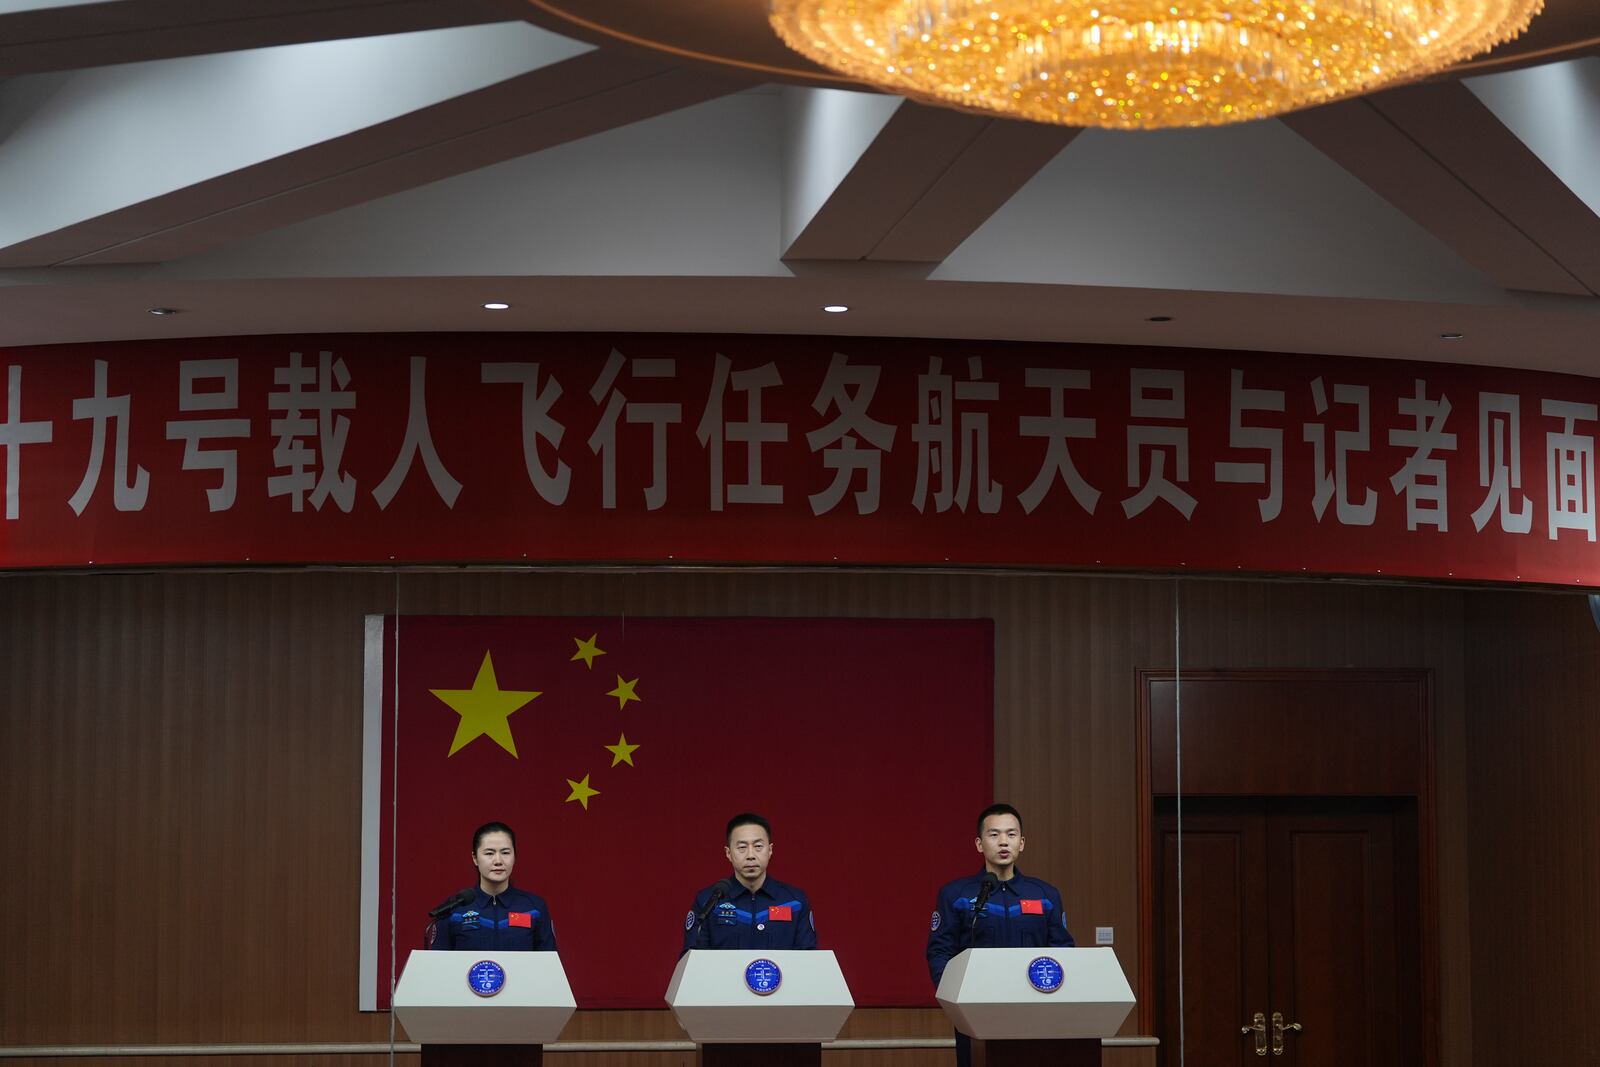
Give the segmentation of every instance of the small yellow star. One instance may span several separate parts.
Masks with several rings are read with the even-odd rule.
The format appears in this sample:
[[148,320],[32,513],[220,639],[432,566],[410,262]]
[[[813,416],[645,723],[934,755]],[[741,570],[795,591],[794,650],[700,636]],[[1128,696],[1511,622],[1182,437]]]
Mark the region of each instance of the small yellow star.
[[613,754],[612,767],[624,762],[631,766],[635,766],[633,761],[632,754],[640,745],[627,743],[625,734],[620,734],[618,744],[602,746]]
[[461,716],[448,755],[452,756],[464,746],[481,735],[488,736],[514,757],[517,753],[508,721],[508,716],[540,695],[538,691],[501,690],[498,686],[490,654],[487,650],[470,690],[434,689],[428,690]]
[[597,634],[593,634],[588,640],[574,638],[577,648],[576,653],[572,656],[570,661],[577,661],[581,659],[585,664],[587,668],[592,669],[594,657],[607,654],[597,647]]
[[600,792],[589,785],[590,776],[586,774],[581,781],[566,779],[571,791],[565,801],[570,802],[576,800],[582,804],[584,811],[588,809],[590,798]]
[[635,687],[640,679],[636,678],[626,681],[618,674],[617,679],[617,687],[606,695],[617,697],[619,701],[619,710],[623,709],[630,700],[642,703],[642,698],[636,694]]

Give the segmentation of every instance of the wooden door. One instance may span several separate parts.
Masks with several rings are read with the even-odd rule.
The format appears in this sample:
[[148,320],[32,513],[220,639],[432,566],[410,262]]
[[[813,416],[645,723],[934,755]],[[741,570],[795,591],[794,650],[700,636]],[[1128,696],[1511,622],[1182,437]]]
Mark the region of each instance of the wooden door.
[[[1273,1063],[1300,1067],[1399,1067],[1421,1062],[1420,1006],[1414,871],[1395,857],[1415,833],[1409,800],[1253,799],[1185,801],[1182,840],[1182,990],[1179,986],[1179,849],[1175,806],[1170,800],[1157,802],[1154,853],[1159,900],[1156,912],[1156,1011],[1160,1063],[1202,1065]],[[1241,1032],[1260,1012],[1267,1025],[1264,1040]],[[1286,1029],[1274,1027],[1276,1013]]]
[[1239,1026],[1248,1022],[1255,1011],[1266,1011],[1269,981],[1268,937],[1259,927],[1267,911],[1265,867],[1266,827],[1262,812],[1194,812],[1186,805],[1182,840],[1183,916],[1182,971],[1184,978],[1180,1003],[1178,840],[1175,813],[1158,809],[1155,855],[1159,891],[1155,935],[1157,971],[1155,1015],[1160,1065],[1178,1065],[1180,1042],[1186,1063],[1213,1065],[1244,1063]]

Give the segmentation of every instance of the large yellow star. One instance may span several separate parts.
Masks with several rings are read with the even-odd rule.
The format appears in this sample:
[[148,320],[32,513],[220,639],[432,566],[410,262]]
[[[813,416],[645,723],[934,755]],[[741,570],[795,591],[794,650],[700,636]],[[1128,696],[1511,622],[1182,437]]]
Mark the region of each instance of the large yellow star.
[[600,792],[589,785],[590,776],[586,774],[580,782],[570,779],[565,780],[572,789],[565,801],[570,802],[576,800],[582,804],[584,811],[588,809],[590,798]]
[[606,694],[619,698],[619,711],[630,701],[642,702],[642,698],[636,694],[635,687],[640,679],[636,678],[626,681],[618,674],[617,679],[617,687]]
[[573,638],[578,648],[569,661],[583,660],[587,668],[592,669],[594,658],[607,654],[597,647],[597,634],[593,634],[588,640]]
[[432,693],[461,716],[448,755],[453,755],[472,740],[486,734],[515,758],[517,754],[508,721],[509,715],[540,695],[538,691],[501,690],[498,686],[490,654],[487,650],[472,687],[468,690],[444,689],[429,689]]
[[632,754],[640,745],[627,743],[625,733],[619,735],[618,744],[602,746],[613,754],[613,760],[610,766],[614,767],[619,763],[624,762],[631,766],[635,766],[633,761]]

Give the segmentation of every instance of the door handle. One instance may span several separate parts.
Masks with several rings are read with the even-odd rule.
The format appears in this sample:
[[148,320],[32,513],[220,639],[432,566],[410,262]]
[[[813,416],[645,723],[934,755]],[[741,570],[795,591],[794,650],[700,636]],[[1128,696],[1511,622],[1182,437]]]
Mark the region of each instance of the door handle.
[[1241,1026],[1241,1034],[1246,1035],[1255,1034],[1255,1055],[1265,1057],[1268,1053],[1268,1044],[1266,1020],[1265,1014],[1261,1012],[1255,1012],[1253,1018],[1253,1025]]
[[1283,1036],[1285,1031],[1303,1032],[1304,1027],[1297,1022],[1289,1023],[1283,1023],[1283,1014],[1275,1011],[1272,1015],[1272,1055],[1279,1056],[1284,1054]]

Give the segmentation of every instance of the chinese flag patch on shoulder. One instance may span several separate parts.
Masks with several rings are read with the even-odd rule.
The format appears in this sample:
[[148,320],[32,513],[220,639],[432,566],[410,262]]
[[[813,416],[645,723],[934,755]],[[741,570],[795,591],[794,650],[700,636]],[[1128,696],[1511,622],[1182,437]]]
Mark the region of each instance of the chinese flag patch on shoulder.
[[769,909],[768,917],[770,921],[792,921],[792,910],[790,905],[782,905],[778,906],[774,906]]
[[513,912],[509,914],[508,922],[510,927],[516,927],[531,928],[531,913],[525,912]]
[[1020,902],[1021,914],[1035,914],[1042,915],[1044,910],[1042,899],[1024,899]]

